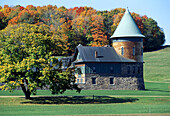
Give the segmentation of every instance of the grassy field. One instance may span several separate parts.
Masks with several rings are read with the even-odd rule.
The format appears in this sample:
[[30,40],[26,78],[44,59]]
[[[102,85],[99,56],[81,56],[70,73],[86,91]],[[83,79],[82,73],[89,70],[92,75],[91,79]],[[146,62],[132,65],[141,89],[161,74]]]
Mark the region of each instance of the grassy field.
[[144,53],[144,80],[147,81],[153,81],[166,82],[170,82],[170,58],[169,60],[170,56],[170,47],[166,47],[166,48],[157,51]]
[[[33,97],[32,100],[25,100],[24,97],[13,97],[1,98],[0,96],[0,116],[23,115],[77,115],[87,114],[85,115],[94,114],[132,114],[155,113],[170,113],[170,95],[168,87],[169,83],[161,83],[147,82],[145,83],[146,89],[145,91],[141,91],[111,90],[83,90],[80,94],[75,92],[76,91],[67,91],[65,94],[57,96],[51,96],[50,92],[48,91],[43,90],[39,90],[37,94],[40,97]],[[17,96],[22,96],[23,94],[20,90],[16,90],[18,91],[13,91],[15,92],[11,94],[7,91],[0,91],[0,95],[3,96],[10,96],[8,95]]]
[[[94,103],[93,103],[91,98],[80,98],[76,100],[77,99],[69,99],[71,100],[69,104],[66,102],[62,102],[61,104],[57,104],[56,101],[64,101],[63,98],[52,98],[55,100],[48,100],[47,98],[45,102],[39,102],[34,99],[35,100],[24,100],[24,98],[1,98],[0,101],[0,111],[1,109],[0,116],[23,115],[71,115],[92,114],[132,114],[153,113],[170,113],[170,100],[169,98],[157,97],[158,98],[144,97],[139,98],[133,97],[116,97],[118,98],[110,97],[106,98],[106,97],[102,98],[102,99],[95,97]],[[110,103],[111,102],[106,103],[102,103],[103,99],[105,101],[113,101]],[[88,102],[81,103],[77,103],[84,101],[89,101]],[[114,102],[114,100],[120,102]],[[106,100],[109,99],[111,100]]]
[[25,115],[25,116],[29,115],[77,115],[108,114],[134,114],[157,113],[170,113],[170,94],[168,86],[170,86],[170,59],[169,61],[170,53],[170,47],[158,51],[145,53],[144,54],[144,75],[146,91],[118,90],[84,90],[79,93],[74,92],[76,91],[67,91],[61,95],[51,95],[50,91],[44,90],[38,90],[37,95],[40,97],[33,97],[32,100],[25,100],[24,97],[2,97],[5,96],[23,96],[22,90],[17,90],[10,94],[8,91],[0,91],[0,116]]

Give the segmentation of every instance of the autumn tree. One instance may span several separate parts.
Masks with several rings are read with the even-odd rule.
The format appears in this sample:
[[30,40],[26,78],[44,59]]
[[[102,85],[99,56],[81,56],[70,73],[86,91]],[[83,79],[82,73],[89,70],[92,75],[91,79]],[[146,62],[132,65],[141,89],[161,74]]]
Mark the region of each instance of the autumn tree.
[[54,56],[52,54],[57,51],[61,51],[62,47],[58,40],[53,37],[51,32],[49,31],[49,27],[45,25],[38,26],[27,24],[17,24],[19,25],[9,26],[0,32],[0,69],[0,83],[6,83],[2,87],[3,90],[13,90],[17,87],[21,87],[26,99],[30,99],[31,93],[35,94],[37,87],[42,88],[46,87],[54,94],[62,93],[69,89],[75,89],[80,92],[80,90],[75,83],[74,69],[68,68],[65,70],[62,69],[62,62]]
[[90,45],[93,46],[103,46],[108,44],[108,42],[106,34],[104,30],[104,28],[103,17],[98,15],[93,15],[91,18],[90,29],[92,36],[91,34],[92,39]]

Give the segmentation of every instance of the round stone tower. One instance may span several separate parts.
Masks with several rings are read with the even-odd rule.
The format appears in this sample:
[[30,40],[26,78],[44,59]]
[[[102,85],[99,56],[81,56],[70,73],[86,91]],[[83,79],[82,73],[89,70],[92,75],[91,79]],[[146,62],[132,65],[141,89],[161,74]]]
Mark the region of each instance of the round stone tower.
[[138,27],[132,17],[128,9],[126,9],[126,11],[119,24],[113,35],[110,37],[112,41],[112,46],[116,51],[117,53],[126,58],[132,59],[136,61],[137,62],[143,62],[143,39],[145,36],[141,34],[141,33]]

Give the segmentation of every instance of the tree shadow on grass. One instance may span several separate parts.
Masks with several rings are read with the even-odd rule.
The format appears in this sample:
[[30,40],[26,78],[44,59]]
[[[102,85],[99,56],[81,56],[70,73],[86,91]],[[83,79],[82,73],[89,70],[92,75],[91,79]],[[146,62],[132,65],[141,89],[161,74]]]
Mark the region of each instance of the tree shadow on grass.
[[134,102],[138,100],[137,98],[118,98],[106,96],[57,96],[53,97],[34,97],[30,100],[25,102],[20,102],[23,104],[104,104],[115,103],[119,103]]

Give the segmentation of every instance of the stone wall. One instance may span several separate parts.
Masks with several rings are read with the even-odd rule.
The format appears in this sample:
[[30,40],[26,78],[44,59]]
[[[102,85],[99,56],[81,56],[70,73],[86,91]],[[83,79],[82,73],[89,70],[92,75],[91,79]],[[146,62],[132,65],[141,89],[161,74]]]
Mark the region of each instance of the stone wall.
[[[86,90],[88,89],[89,90],[143,90],[145,89],[144,85],[143,76],[143,63],[123,63],[122,70],[121,74],[85,74],[85,83],[83,83],[79,84],[79,87]],[[96,78],[96,84],[92,84],[92,78]],[[140,66],[140,70],[138,73],[138,68],[135,68],[135,74],[133,66],[138,67]],[[113,78],[114,82],[113,84],[110,84],[110,78]],[[131,67],[130,69],[130,73],[128,73],[128,71],[127,67]]]

